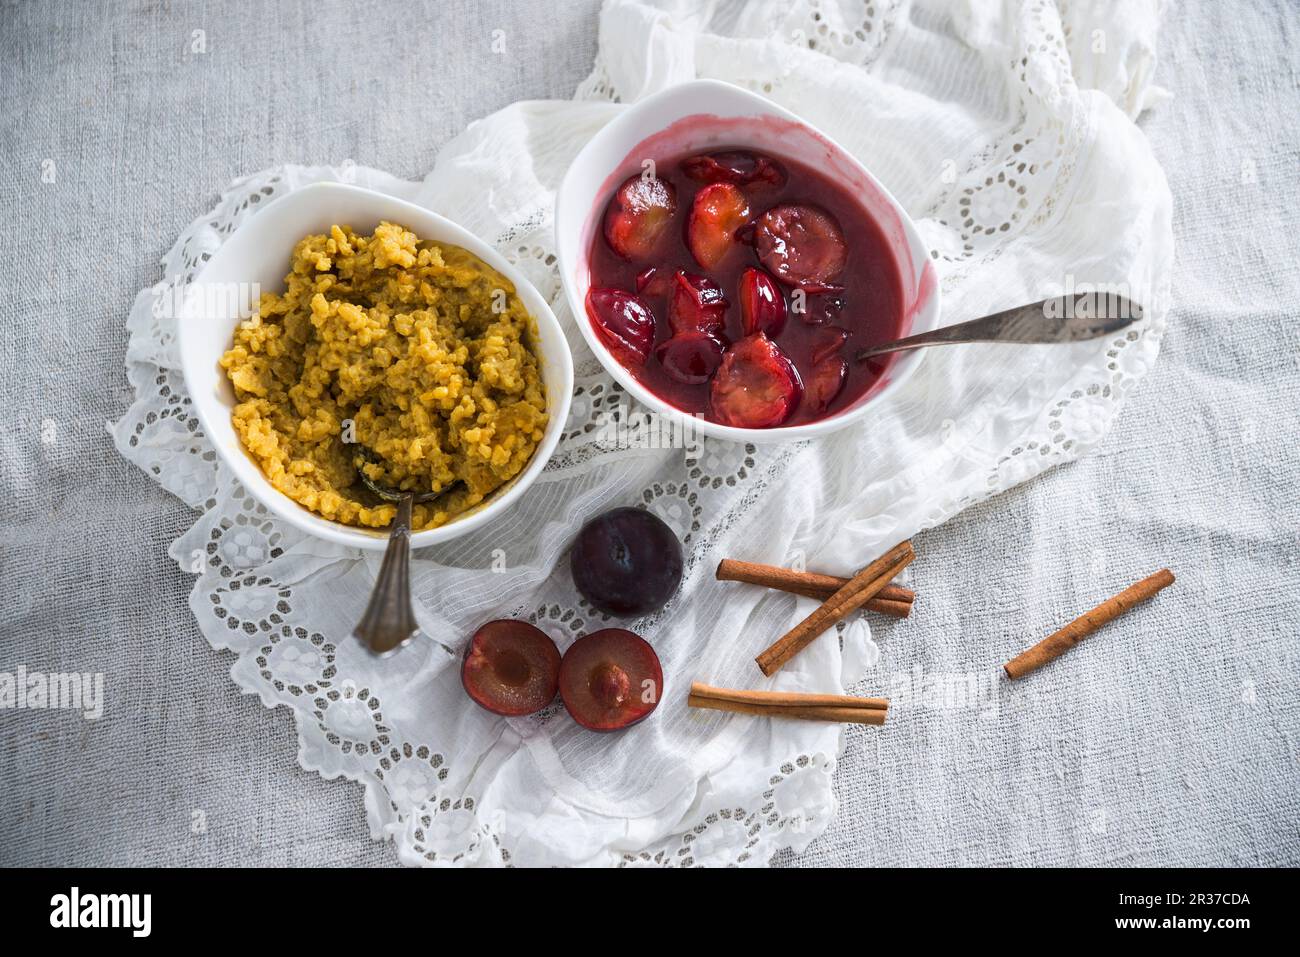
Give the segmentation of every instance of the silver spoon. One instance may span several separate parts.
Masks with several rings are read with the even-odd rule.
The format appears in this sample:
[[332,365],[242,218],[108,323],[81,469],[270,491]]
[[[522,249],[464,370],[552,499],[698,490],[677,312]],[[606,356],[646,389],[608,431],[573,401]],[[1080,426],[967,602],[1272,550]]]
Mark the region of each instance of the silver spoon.
[[988,316],[884,343],[861,350],[855,357],[860,361],[878,355],[936,345],[978,342],[1049,343],[1069,343],[1102,337],[1124,328],[1143,317],[1142,307],[1125,297],[1105,293],[1083,292],[1048,299],[999,312]]
[[411,640],[418,631],[412,604],[410,581],[410,539],[413,504],[431,501],[450,492],[451,488],[435,492],[421,493],[404,492],[379,485],[369,478],[362,468],[370,456],[364,449],[355,460],[359,477],[363,485],[382,500],[397,503],[397,510],[390,527],[389,542],[365,612],[352,634],[379,656],[391,654]]

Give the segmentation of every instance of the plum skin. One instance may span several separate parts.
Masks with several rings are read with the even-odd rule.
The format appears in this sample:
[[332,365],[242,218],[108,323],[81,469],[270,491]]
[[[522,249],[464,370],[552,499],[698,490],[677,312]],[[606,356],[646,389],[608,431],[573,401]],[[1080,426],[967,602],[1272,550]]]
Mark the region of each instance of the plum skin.
[[579,591],[594,608],[617,617],[634,617],[660,610],[676,592],[682,578],[683,562],[681,545],[674,533],[663,521],[644,509],[624,507],[608,511],[589,520],[578,533],[570,550],[570,564],[573,580]]
[[623,365],[643,365],[648,357],[655,337],[656,322],[652,311],[639,297],[620,289],[604,287],[590,287],[586,297],[586,310],[599,338]]
[[751,267],[743,271],[740,282],[740,297],[742,325],[746,336],[759,331],[774,339],[779,335],[785,324],[787,311],[785,300],[776,281],[763,269]]

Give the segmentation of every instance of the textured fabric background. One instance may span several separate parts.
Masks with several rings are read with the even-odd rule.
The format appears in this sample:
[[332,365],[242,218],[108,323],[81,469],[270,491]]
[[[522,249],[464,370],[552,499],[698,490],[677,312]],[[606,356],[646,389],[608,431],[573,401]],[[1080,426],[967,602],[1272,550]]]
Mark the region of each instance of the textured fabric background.
[[[99,722],[60,711],[0,711],[0,864],[392,864],[392,850],[369,839],[357,786],[320,780],[296,767],[290,718],[239,695],[184,606],[191,582],[164,553],[193,516],[115,453],[103,426],[130,403],[121,363],[126,309],[176,235],[235,176],[281,162],[360,162],[414,180],[430,168],[439,146],[471,120],[520,98],[567,97],[591,67],[597,3],[352,3],[140,4],[116,10],[36,3],[0,4],[0,209],[10,242],[0,265],[2,443],[0,669],[104,672],[107,707]],[[907,704],[887,729],[853,730],[838,773],[837,823],[792,864],[1300,864],[1300,650],[1296,551],[1300,365],[1297,205],[1296,48],[1300,16],[1292,4],[1176,5],[1165,17],[1157,81],[1175,94],[1143,120],[1175,194],[1178,250],[1174,311],[1157,368],[1139,388],[1099,452],[962,515],[918,539],[920,604],[907,624],[874,628],[883,650],[878,688],[912,676],[982,675],[1056,625],[1162,564],[1178,572],[1179,585],[1031,681],[1001,689],[992,708]],[[497,29],[515,60],[488,56]]]

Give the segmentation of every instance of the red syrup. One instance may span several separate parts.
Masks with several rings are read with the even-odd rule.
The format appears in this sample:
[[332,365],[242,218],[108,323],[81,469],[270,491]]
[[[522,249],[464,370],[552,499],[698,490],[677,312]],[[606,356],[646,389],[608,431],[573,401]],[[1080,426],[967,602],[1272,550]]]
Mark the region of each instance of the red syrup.
[[[656,160],[657,181],[634,177],[620,184],[606,200],[590,252],[591,288],[586,305],[589,320],[619,361],[647,389],[676,408],[731,426],[761,428],[806,424],[835,416],[860,400],[887,372],[890,356],[862,363],[852,359],[857,350],[902,335],[904,297],[898,262],[881,227],[846,188],[803,163],[767,153],[725,147],[705,154],[692,152]],[[654,319],[652,331],[635,301]]]

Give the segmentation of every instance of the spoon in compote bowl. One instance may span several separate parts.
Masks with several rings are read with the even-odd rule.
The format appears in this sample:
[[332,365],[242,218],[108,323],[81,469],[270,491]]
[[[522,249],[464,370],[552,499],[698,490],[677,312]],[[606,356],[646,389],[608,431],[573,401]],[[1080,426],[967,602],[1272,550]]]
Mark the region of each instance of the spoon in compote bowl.
[[981,318],[886,342],[860,350],[855,357],[860,361],[883,354],[932,346],[976,342],[1000,342],[1034,344],[1070,343],[1098,338],[1116,332],[1143,318],[1142,307],[1125,297],[1107,293],[1081,292],[1056,297],[998,312]]
[[360,482],[372,493],[383,501],[396,503],[397,509],[390,527],[389,542],[365,612],[352,634],[378,656],[391,654],[410,641],[418,630],[412,604],[410,581],[410,540],[413,505],[432,501],[450,493],[460,482],[442,490],[419,493],[398,490],[376,483],[365,473],[364,466],[371,458],[364,449],[354,460]]

